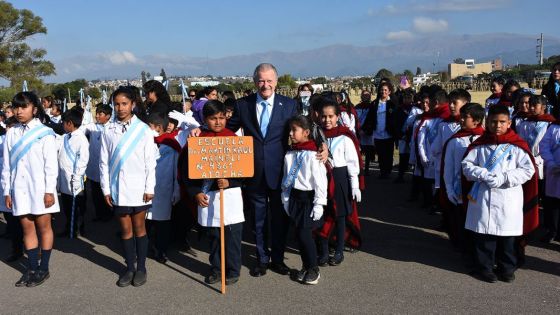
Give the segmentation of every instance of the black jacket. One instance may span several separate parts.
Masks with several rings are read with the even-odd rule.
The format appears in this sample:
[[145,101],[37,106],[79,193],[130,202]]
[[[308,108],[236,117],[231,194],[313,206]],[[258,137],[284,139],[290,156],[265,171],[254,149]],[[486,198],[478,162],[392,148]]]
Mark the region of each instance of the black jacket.
[[544,86],[543,87],[542,92],[541,94],[547,97],[548,101],[552,106],[551,114],[555,117],[555,118],[560,119],[560,95],[556,93],[554,81],[550,81]]
[[[373,135],[374,131],[376,130],[377,124],[377,112],[379,105],[379,99],[373,100],[373,102],[364,122],[362,129],[365,134],[369,136]],[[393,137],[397,136],[398,132],[396,124],[396,114],[397,106],[393,101],[389,99],[386,103],[386,131]]]

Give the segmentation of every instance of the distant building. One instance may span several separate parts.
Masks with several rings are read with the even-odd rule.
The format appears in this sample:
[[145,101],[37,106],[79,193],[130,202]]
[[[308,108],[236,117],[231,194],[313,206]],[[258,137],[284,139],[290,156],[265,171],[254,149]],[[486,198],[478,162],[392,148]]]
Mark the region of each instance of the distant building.
[[465,61],[463,64],[451,63],[448,66],[449,76],[450,74],[450,79],[454,79],[460,76],[471,76],[475,77],[481,74],[486,73],[491,73],[493,70],[493,62],[480,63],[476,64],[474,59],[465,59]]
[[218,81],[194,81],[190,82],[191,87],[198,85],[199,86],[203,87],[216,86],[220,84],[220,82]]
[[413,82],[411,83],[415,86],[424,85],[430,82],[432,78],[436,77],[439,75],[437,74],[432,74],[429,72],[425,74],[423,74],[417,75],[413,77]]

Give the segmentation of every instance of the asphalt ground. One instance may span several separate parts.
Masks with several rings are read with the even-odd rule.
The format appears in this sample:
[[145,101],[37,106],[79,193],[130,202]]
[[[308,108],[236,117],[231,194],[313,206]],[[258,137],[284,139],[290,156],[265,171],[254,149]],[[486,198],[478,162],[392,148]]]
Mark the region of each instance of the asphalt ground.
[[[320,283],[313,286],[303,285],[270,271],[264,277],[254,278],[248,274],[255,262],[254,249],[249,226],[245,226],[246,237],[243,246],[243,266],[240,282],[228,287],[226,295],[219,294],[219,285],[206,285],[203,278],[208,271],[208,241],[203,238],[199,240],[195,231],[190,234],[197,257],[180,252],[173,248],[169,252],[170,261],[165,265],[148,258],[148,281],[144,286],[120,288],[114,285],[124,267],[120,243],[116,235],[118,222],[98,223],[88,221],[86,236],[75,239],[56,238],[51,260],[50,279],[40,286],[33,288],[18,288],[14,286],[24,268],[25,259],[11,265],[0,261],[0,314],[108,314],[113,313],[154,314],[266,314],[316,313],[331,314],[349,313],[366,314],[378,313],[419,314],[431,313],[454,314],[560,314],[560,243],[545,245],[533,240],[527,250],[527,264],[516,272],[516,280],[510,284],[501,282],[489,284],[467,275],[461,255],[452,248],[444,233],[437,231],[442,217],[429,214],[417,204],[407,202],[410,184],[410,176],[404,184],[396,184],[389,180],[379,180],[375,173],[367,179],[367,186],[360,208],[360,214],[364,244],[360,251],[346,254],[342,266],[321,268]],[[299,269],[301,265],[292,233],[285,262],[290,268]],[[0,239],[0,257],[8,257],[10,244],[7,239]],[[62,231],[64,219],[60,215],[55,222],[55,231]],[[0,222],[0,232],[5,231],[5,224]]]

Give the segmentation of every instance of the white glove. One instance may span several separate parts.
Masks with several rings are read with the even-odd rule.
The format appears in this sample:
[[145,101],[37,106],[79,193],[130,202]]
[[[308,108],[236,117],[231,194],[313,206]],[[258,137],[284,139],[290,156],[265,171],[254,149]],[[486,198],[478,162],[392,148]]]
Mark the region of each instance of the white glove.
[[352,198],[358,202],[358,203],[361,202],[361,192],[359,188],[352,188]]
[[449,192],[448,190],[447,194],[447,198],[448,196],[449,201],[455,205],[459,204],[458,203],[458,198],[454,192]]
[[288,208],[289,204],[290,203],[283,203],[283,208],[286,213],[289,217],[289,214],[290,216]]
[[502,186],[504,184],[505,180],[505,176],[501,173],[494,174],[494,172],[487,182],[488,186],[491,188],[498,188]]
[[314,220],[312,221],[316,221],[320,220],[323,214],[324,209],[322,205],[315,204],[313,208],[310,217]]
[[72,195],[75,196],[79,195],[82,191],[83,189],[82,184],[81,177],[77,176],[72,176],[71,181],[71,183]]

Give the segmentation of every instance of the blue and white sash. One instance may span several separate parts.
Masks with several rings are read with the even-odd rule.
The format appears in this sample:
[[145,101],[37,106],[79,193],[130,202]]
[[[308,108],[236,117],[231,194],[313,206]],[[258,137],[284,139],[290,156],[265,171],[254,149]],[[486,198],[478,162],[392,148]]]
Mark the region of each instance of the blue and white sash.
[[533,153],[533,154],[537,152],[534,151],[536,151],[534,147],[536,143],[536,141],[539,135],[549,124],[546,122],[536,122],[535,127],[529,135],[527,141]]
[[294,162],[291,167],[287,177],[284,180],[281,186],[282,190],[287,191],[285,192],[289,195],[291,190],[295,184],[295,181],[303,163],[303,161],[305,153],[304,151],[299,151],[296,155]]
[[67,158],[69,159],[73,166],[73,167],[75,166],[77,157],[76,158],[76,153],[72,151],[72,150],[69,143],[69,135],[65,135],[64,138],[64,147]]
[[109,165],[109,170],[111,194],[113,201],[118,204],[118,190],[119,174],[122,167],[127,159],[134,150],[135,148],[135,144],[141,139],[145,132],[147,127],[138,119],[135,119],[129,128],[122,137],[110,158]]
[[40,124],[26,132],[14,145],[10,151],[9,155],[10,159],[10,170],[13,171],[17,168],[17,162],[26,155],[31,148],[34,143],[35,143],[44,137],[50,135],[55,135],[53,130],[41,124]]
[[439,121],[431,128],[432,127],[427,127],[426,136],[426,138],[429,144],[433,143],[433,142],[435,139],[436,138],[439,125]]
[[331,138],[327,139],[328,144],[329,152],[334,153],[334,151],[338,145],[344,141],[344,136],[340,136],[336,138]]
[[[507,143],[508,144],[500,144],[494,151],[490,157],[485,164],[484,167],[490,172],[507,156],[509,152],[513,147],[511,144]],[[481,183],[481,182],[477,181],[479,182],[475,182],[471,190],[468,194],[468,199],[474,202],[476,202]]]

